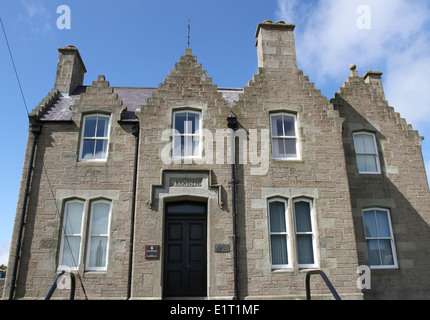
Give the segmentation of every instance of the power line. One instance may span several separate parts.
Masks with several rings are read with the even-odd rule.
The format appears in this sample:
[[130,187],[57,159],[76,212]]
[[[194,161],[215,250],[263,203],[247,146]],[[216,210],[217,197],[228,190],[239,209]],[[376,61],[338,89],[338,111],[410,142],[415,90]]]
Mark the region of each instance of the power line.
[[[5,38],[9,53],[18,83],[25,108],[28,116],[29,112],[23,91],[22,87],[12,54],[6,33],[1,16],[0,21]],[[54,193],[48,174],[45,164],[42,161],[42,170],[44,171],[52,197],[55,203],[56,210],[56,214],[61,222],[61,218],[60,211],[57,204]],[[89,300],[79,271],[77,271],[78,278],[80,282],[85,298],[85,299]],[[71,246],[66,236],[66,242],[70,249],[72,257],[73,263],[77,265],[75,258],[71,249]],[[66,230],[65,229],[65,224],[62,229]],[[38,149],[35,151],[37,152],[40,150]]]
[[29,114],[29,112],[21,84],[17,71],[14,61],[13,57],[8,40],[4,26],[1,18],[0,16],[0,20],[4,36],[5,36],[5,38],[9,53],[11,59],[15,74],[17,79],[21,94],[27,114]]

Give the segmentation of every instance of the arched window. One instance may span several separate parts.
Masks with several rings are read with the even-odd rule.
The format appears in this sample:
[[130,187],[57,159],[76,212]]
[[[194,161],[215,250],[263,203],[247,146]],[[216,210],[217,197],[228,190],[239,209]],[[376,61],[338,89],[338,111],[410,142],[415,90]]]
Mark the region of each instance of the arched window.
[[316,238],[314,232],[313,220],[312,213],[312,201],[305,199],[298,199],[294,201],[294,208],[295,226],[297,246],[297,254],[298,264],[299,268],[309,268],[316,267],[316,260],[315,256],[316,248]]
[[289,226],[288,220],[287,201],[283,199],[272,199],[268,201],[269,223],[270,242],[272,269],[289,268],[291,267],[290,247]]
[[83,228],[84,201],[78,200],[71,200],[66,202],[64,210],[62,233],[62,238],[60,250],[59,266],[66,266],[72,270],[77,270],[80,260],[80,251],[82,238]]
[[88,245],[87,270],[105,270],[107,265],[109,232],[111,205],[110,201],[102,200],[94,201],[91,205],[89,232]]

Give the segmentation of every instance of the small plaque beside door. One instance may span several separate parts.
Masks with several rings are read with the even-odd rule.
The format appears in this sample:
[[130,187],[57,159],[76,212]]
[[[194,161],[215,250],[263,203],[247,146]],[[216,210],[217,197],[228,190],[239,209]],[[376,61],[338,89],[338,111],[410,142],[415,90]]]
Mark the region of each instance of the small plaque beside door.
[[145,259],[159,259],[160,255],[160,246],[158,245],[145,245]]
[[228,244],[215,244],[215,252],[218,253],[229,253],[230,251],[230,245]]

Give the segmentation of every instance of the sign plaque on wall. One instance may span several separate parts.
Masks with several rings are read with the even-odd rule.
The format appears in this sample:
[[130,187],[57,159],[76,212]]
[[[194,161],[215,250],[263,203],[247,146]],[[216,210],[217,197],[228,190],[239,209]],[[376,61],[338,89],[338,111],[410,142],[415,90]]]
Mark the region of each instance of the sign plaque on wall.
[[145,259],[159,259],[160,255],[160,246],[158,245],[145,245]]
[[228,244],[215,244],[215,252],[218,253],[229,253],[230,251],[230,245]]

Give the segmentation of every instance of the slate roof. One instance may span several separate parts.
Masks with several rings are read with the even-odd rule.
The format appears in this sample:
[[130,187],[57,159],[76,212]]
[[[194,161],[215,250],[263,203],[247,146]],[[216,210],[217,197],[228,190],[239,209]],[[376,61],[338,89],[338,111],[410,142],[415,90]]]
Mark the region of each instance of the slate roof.
[[[127,107],[127,109],[122,116],[122,121],[138,121],[135,115],[136,109],[142,108],[146,104],[147,99],[151,97],[153,93],[158,88],[142,87],[113,87],[114,93],[118,93],[118,99],[123,100],[123,105]],[[79,86],[69,95],[59,95],[56,100],[51,103],[39,118],[42,121],[70,121],[72,118],[72,113],[69,107],[73,105],[80,96],[80,94],[85,93],[87,89],[87,86]],[[218,88],[218,90],[226,101],[229,107],[231,107],[234,101],[238,99],[239,94],[243,92],[244,89]]]

